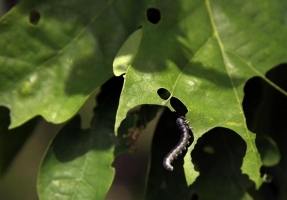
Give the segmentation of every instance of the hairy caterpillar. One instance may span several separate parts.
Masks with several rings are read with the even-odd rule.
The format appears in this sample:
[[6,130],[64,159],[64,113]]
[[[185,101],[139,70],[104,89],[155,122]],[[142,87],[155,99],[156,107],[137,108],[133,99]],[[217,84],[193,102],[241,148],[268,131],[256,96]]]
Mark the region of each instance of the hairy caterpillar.
[[171,164],[171,163],[178,155],[182,153],[182,151],[186,149],[186,147],[189,143],[189,137],[190,139],[189,130],[190,128],[188,124],[189,122],[182,116],[181,116],[176,120],[176,124],[178,128],[181,132],[181,137],[179,142],[167,155],[164,159],[163,161],[163,165],[167,170],[172,171],[173,171],[173,167]]

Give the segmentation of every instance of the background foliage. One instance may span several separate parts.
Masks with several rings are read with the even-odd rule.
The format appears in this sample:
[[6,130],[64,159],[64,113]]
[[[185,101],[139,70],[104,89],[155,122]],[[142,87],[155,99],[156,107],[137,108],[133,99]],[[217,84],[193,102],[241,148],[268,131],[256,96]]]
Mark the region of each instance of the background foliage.
[[[41,116],[48,122],[61,123],[68,121],[48,146],[39,171],[37,188],[39,199],[104,199],[112,184],[115,173],[112,163],[122,152],[133,152],[143,129],[155,117],[161,106],[165,107],[154,134],[148,171],[142,176],[146,181],[146,199],[286,199],[285,135],[286,105],[286,40],[287,30],[285,9],[287,2],[278,0],[227,1],[223,0],[209,1],[134,1],[130,0],[116,1],[86,1],[22,0],[0,19],[0,106],[0,146],[0,173],[4,175],[12,161],[36,126]],[[173,163],[176,171],[168,172],[162,166],[163,157],[177,144],[180,136],[174,122],[179,115],[185,115],[193,127],[191,146]],[[81,128],[81,116],[74,116],[90,95],[100,88],[89,129]],[[124,165],[125,170],[131,170],[132,166]]]

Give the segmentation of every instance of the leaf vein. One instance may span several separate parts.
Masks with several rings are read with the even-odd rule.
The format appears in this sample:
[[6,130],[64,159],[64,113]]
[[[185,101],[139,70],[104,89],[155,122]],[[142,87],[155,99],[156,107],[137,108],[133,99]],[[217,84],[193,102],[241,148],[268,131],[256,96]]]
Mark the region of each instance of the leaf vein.
[[214,29],[214,34],[218,42],[218,44],[222,53],[222,56],[228,76],[233,87],[234,94],[241,114],[242,119],[244,123],[245,132],[247,136],[249,144],[253,153],[254,158],[256,161],[257,164],[259,162],[255,153],[256,151],[251,141],[250,135],[247,127],[246,124],[243,110],[242,109],[239,97],[237,92],[235,88],[234,81],[233,83],[232,77],[228,68],[228,59],[226,54],[225,49],[222,42],[217,29],[215,22],[213,18],[213,15],[211,7],[210,2],[209,0],[205,0],[210,19],[212,25],[213,31]]

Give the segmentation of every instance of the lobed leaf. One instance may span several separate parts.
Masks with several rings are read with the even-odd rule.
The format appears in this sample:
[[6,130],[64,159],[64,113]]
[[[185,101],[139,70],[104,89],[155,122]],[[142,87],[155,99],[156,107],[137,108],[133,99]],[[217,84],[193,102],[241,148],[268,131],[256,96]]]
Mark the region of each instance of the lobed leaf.
[[[211,129],[218,126],[228,128],[239,134],[246,143],[247,147],[242,166],[242,172],[248,174],[258,188],[262,182],[259,171],[262,164],[255,143],[255,134],[248,130],[242,106],[244,94],[243,89],[247,80],[254,76],[258,76],[287,97],[287,93],[264,76],[267,71],[279,63],[286,62],[286,48],[284,43],[287,32],[286,26],[281,22],[285,20],[284,9],[285,1],[268,0],[263,3],[257,0],[231,1],[221,0],[211,1],[207,0],[203,1],[171,1],[153,1],[148,7],[158,10],[160,15],[158,24],[150,20],[147,12],[146,20],[142,27],[142,36],[138,49],[135,53],[133,62],[127,67],[124,85],[117,114],[115,129],[116,131],[129,109],[142,104],[154,104],[166,106],[175,111],[169,101],[174,97],[180,100],[188,109],[186,117],[191,123],[195,140],[187,154],[190,155],[198,138]],[[196,176],[190,157],[186,155],[184,167],[188,184],[192,183]],[[157,93],[162,87],[171,93],[170,97],[162,100]]]
[[11,121],[10,128],[18,126],[36,115],[42,115],[48,122],[59,123],[66,121],[75,114],[93,91],[112,76],[111,66],[114,57],[123,42],[130,33],[135,30],[139,23],[143,1],[134,2],[130,0],[118,1],[106,1],[102,0],[96,1],[86,0],[82,1],[30,0],[22,0],[8,13],[0,19],[0,97],[0,104],[10,108]]

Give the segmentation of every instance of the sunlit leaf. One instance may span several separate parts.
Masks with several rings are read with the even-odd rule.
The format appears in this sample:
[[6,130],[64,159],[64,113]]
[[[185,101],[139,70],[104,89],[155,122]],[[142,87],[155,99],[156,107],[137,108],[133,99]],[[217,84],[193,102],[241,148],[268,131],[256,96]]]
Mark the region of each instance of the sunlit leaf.
[[[255,143],[255,134],[248,130],[242,106],[244,94],[243,89],[247,80],[254,76],[258,76],[287,97],[287,93],[265,77],[265,73],[277,64],[287,61],[286,40],[287,30],[283,23],[285,19],[284,10],[285,2],[269,0],[263,2],[255,0],[251,1],[228,1],[224,0],[208,1],[188,1],[182,0],[178,1],[153,2],[148,6],[153,8],[152,12],[147,11],[146,21],[142,26],[142,37],[133,62],[127,67],[124,86],[117,115],[115,129],[117,129],[124,118],[129,109],[142,104],[151,104],[164,105],[174,110],[170,103],[172,96],[177,98],[189,109],[186,118],[191,122],[195,141],[189,149],[188,156],[199,138],[210,129],[218,126],[228,128],[239,134],[246,143],[247,147],[245,156],[242,165],[242,172],[247,174],[255,183],[258,188],[262,182],[259,171],[262,164]],[[190,157],[185,156],[185,172],[188,184],[192,184],[196,177]],[[167,99],[161,99],[156,91],[162,88],[166,89],[172,95]],[[153,20],[156,8],[160,15],[158,23]]]

